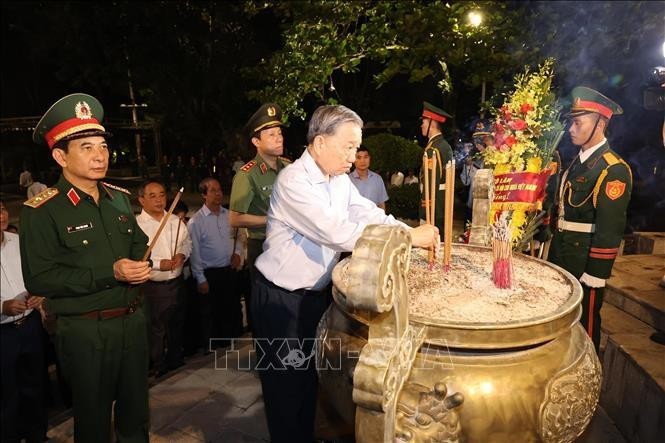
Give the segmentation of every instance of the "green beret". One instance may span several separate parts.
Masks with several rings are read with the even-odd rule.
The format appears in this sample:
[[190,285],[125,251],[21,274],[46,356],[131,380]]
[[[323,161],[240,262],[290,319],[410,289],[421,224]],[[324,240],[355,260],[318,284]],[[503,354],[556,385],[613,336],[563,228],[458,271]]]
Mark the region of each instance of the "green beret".
[[246,125],[246,131],[250,137],[254,134],[262,130],[278,126],[283,126],[281,108],[276,103],[265,103],[251,116]]
[[97,99],[87,94],[75,93],[66,96],[60,99],[49,108],[37,124],[33,133],[33,141],[38,144],[46,144],[52,149],[56,143],[60,141],[96,135],[110,135],[101,124],[104,114],[103,107]]
[[572,99],[571,111],[565,116],[572,117],[589,113],[597,113],[609,119],[613,115],[619,115],[623,113],[622,108],[616,103],[607,97],[597,91],[587,87],[580,86],[573,89],[571,93]]

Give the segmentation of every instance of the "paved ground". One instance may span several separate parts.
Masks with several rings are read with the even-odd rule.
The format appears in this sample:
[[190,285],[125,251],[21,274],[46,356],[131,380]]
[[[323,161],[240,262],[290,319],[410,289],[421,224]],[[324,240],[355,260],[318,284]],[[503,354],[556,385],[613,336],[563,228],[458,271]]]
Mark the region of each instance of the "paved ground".
[[[157,382],[150,390],[151,424],[151,443],[174,442],[253,443],[269,441],[259,379],[255,372],[237,368],[249,368],[247,346],[238,355],[227,358],[225,350],[218,350],[216,354],[192,358],[181,370]],[[585,434],[579,439],[577,443],[626,443],[619,433],[603,410],[599,408]],[[50,442],[73,442],[73,420],[71,418],[48,431]],[[329,424],[319,423],[321,438],[332,429]]]

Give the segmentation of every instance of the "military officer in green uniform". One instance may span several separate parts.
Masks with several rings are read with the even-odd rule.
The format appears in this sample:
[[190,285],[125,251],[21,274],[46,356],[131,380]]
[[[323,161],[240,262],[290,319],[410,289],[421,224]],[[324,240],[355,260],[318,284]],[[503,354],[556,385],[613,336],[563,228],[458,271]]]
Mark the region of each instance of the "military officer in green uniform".
[[569,131],[573,144],[580,146],[579,154],[562,176],[558,192],[558,211],[555,230],[549,257],[549,261],[562,267],[579,279],[584,291],[581,322],[592,339],[598,352],[600,342],[600,313],[606,279],[610,277],[612,267],[623,235],[626,222],[626,212],[632,189],[632,174],[630,168],[622,158],[610,148],[605,133],[611,117],[622,113],[620,106],[595,90],[585,87],[575,87],[572,92],[572,104],[569,116],[571,123]]
[[424,184],[425,186],[424,173],[431,174],[434,159],[436,159],[436,173],[434,186],[436,190],[435,206],[434,211],[435,216],[434,224],[438,227],[440,235],[443,235],[445,192],[445,166],[447,162],[453,159],[453,154],[452,149],[443,136],[442,131],[442,126],[445,121],[452,117],[447,112],[427,102],[424,102],[421,118],[421,134],[429,140],[423,152],[423,158],[428,157],[427,170],[421,169],[420,178],[420,198],[421,202],[419,210],[420,223],[425,225],[425,208],[426,202]]
[[62,174],[57,184],[25,202],[21,217],[21,235],[20,240],[23,274],[26,287],[30,292],[46,296],[50,311],[57,316],[56,349],[65,376],[72,388],[75,440],[79,442],[110,442],[112,407],[115,400],[114,414],[115,436],[119,442],[147,442],[149,426],[148,391],[148,350],[145,318],[137,298],[140,284],[149,279],[149,261],[141,261],[147,247],[148,238],[137,225],[127,194],[127,190],[102,182],[108,167],[109,151],[106,139],[108,135],[101,123],[104,109],[94,97],[84,94],[71,94],[57,101],[44,115],[35,128],[33,140],[50,148],[52,156],[62,169]]
[[248,248],[247,261],[248,265],[252,270],[256,259],[261,254],[263,242],[266,236],[267,215],[273,184],[280,170],[291,162],[281,157],[283,153],[282,116],[281,108],[275,103],[265,103],[252,116],[246,124],[246,129],[250,143],[258,150],[255,158],[240,168],[233,181],[229,205],[231,226],[235,228],[248,228]]

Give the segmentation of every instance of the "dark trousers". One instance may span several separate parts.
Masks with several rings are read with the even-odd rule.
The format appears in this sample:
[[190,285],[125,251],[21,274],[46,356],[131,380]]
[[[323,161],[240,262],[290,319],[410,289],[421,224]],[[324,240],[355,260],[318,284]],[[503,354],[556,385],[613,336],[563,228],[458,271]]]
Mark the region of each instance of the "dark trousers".
[[201,330],[205,350],[209,345],[211,338],[228,339],[242,336],[242,309],[236,283],[237,276],[235,271],[229,267],[222,268],[210,268],[205,270],[204,274],[209,285],[209,294],[199,294],[201,321]]
[[182,276],[165,282],[157,282],[149,281],[144,284],[142,288],[149,314],[148,331],[150,350],[150,358],[154,368],[158,370],[172,369],[182,363],[184,311],[184,284]]
[[46,435],[47,427],[47,416],[44,401],[44,379],[43,375],[44,355],[42,336],[42,327],[39,313],[33,310],[19,327],[12,324],[0,326],[1,355],[0,360],[2,387],[1,396],[1,428],[2,442],[19,442],[23,437],[29,442],[42,442]]
[[590,288],[583,284],[582,285],[583,290],[582,309],[582,315],[580,321],[587,333],[591,338],[597,353],[598,353],[600,348],[601,320],[600,311],[602,306],[604,295],[604,288]]
[[279,287],[269,281],[256,269],[252,292],[252,310],[257,364],[256,368],[261,381],[269,432],[273,443],[311,443],[314,438],[314,429],[316,410],[318,382],[313,351],[317,325],[329,303],[326,291],[316,293],[301,291],[289,291]]
[[249,272],[249,287],[245,295],[245,300],[246,314],[249,328],[253,333],[251,309],[251,295],[253,282],[255,277],[254,273],[255,269],[254,265],[258,256],[262,253],[264,240],[249,238],[247,242],[247,259],[246,261]]
[[72,387],[75,442],[109,442],[111,437],[111,426],[112,406],[114,415],[115,435],[118,442],[148,442],[149,420],[148,395],[148,349],[145,317],[140,307],[135,313],[107,320],[97,320],[74,316],[59,316],[57,322],[57,350],[64,375]]

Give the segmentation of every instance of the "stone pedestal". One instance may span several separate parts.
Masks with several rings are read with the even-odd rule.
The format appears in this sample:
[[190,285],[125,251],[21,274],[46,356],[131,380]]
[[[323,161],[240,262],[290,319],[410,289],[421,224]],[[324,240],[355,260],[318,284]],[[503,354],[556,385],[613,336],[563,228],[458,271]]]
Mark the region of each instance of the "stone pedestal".
[[485,246],[490,244],[490,232],[489,217],[493,191],[493,177],[492,170],[488,169],[482,169],[477,171],[473,181],[472,190],[473,194],[472,223],[469,243],[474,245]]

